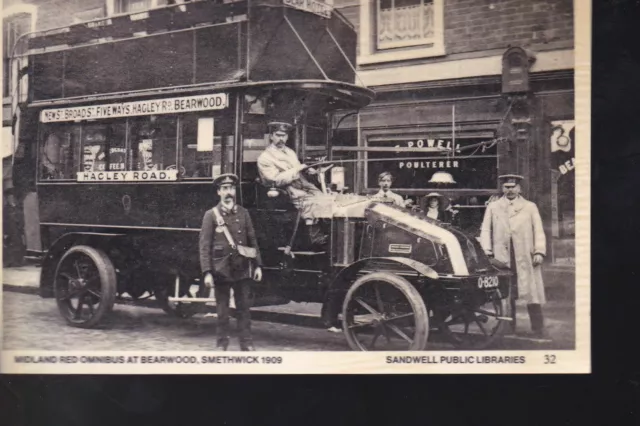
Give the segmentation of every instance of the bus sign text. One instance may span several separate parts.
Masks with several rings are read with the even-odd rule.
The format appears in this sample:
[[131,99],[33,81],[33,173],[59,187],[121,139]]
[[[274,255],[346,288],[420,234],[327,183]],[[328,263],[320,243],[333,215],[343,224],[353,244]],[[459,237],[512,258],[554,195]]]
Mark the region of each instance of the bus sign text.
[[329,5],[319,1],[313,0],[283,0],[285,5],[296,9],[315,14],[321,16],[325,18],[331,18],[331,14],[333,7]]
[[77,182],[128,182],[151,181],[177,181],[177,170],[165,170],[163,171],[104,171],[94,172],[90,171],[84,172],[77,172]]
[[111,118],[174,113],[182,113],[207,110],[217,110],[227,108],[228,104],[228,94],[203,95],[184,97],[109,104],[50,109],[42,110],[41,115],[41,123]]

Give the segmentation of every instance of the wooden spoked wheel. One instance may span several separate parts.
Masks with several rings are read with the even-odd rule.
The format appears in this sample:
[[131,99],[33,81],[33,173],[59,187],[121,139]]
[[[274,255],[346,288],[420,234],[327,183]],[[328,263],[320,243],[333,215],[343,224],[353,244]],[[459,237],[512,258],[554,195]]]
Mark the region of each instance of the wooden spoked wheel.
[[410,351],[423,350],[426,345],[429,333],[429,317],[424,301],[418,291],[406,279],[394,274],[382,272],[376,272],[361,277],[356,280],[348,291],[343,304],[343,329],[349,345],[353,350],[364,351],[374,351],[378,350],[389,351],[409,350]]
[[488,347],[503,335],[507,325],[507,299],[501,297],[501,293],[497,290],[486,295],[480,300],[466,300],[454,306],[445,314],[441,315],[439,328],[451,343],[456,347],[462,349],[483,349]]
[[115,269],[109,257],[101,250],[90,246],[79,245],[71,248],[66,252],[58,263],[54,277],[54,290],[57,303],[60,312],[67,323],[75,327],[84,328],[91,328],[98,324],[107,313],[111,311],[114,305],[117,281]]

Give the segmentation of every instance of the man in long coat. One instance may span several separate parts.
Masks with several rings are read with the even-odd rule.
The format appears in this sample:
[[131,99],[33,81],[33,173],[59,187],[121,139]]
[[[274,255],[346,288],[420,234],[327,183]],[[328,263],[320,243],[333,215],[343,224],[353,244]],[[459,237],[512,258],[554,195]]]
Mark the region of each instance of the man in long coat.
[[[233,288],[238,317],[238,331],[241,351],[254,351],[251,334],[250,305],[250,292],[251,280],[258,281],[262,280],[261,257],[254,228],[248,211],[235,203],[238,178],[233,174],[222,174],[214,180],[220,200],[218,204],[204,214],[199,241],[200,262],[205,286],[210,289],[215,286],[215,295],[218,318],[218,334],[217,345],[226,351],[229,343],[229,306],[231,289]],[[250,259],[240,254],[238,250],[238,246],[255,248],[255,259]]]
[[[287,147],[288,133],[292,128],[291,124],[283,122],[272,122],[268,124],[270,132],[270,145],[260,155],[257,161],[259,173],[264,185],[286,189],[293,203],[300,212],[301,216],[309,227],[309,232],[312,243],[321,245],[326,242],[327,237],[322,234],[317,222],[316,212],[322,208],[317,204],[320,199],[318,196],[322,194],[321,190],[307,180],[302,174],[302,170],[307,168],[307,164],[301,164],[294,150]],[[314,172],[309,168],[310,173]]]
[[499,177],[503,182],[502,186],[503,196],[497,200],[488,204],[484,217],[481,229],[481,244],[486,253],[499,261],[508,265],[516,275],[517,283],[515,298],[522,299],[526,302],[533,332],[537,337],[545,337],[544,324],[541,305],[546,302],[541,266],[546,252],[546,240],[542,222],[538,209],[534,203],[524,199],[520,194],[521,190],[520,182],[524,177],[517,175],[504,175]]

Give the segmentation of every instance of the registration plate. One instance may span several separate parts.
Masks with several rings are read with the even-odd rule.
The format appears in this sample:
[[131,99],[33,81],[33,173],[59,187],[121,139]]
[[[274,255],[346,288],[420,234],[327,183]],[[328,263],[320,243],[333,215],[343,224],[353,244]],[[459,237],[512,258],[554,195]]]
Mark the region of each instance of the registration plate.
[[477,285],[479,289],[490,289],[497,288],[499,285],[499,280],[497,276],[480,276],[482,277],[478,277]]

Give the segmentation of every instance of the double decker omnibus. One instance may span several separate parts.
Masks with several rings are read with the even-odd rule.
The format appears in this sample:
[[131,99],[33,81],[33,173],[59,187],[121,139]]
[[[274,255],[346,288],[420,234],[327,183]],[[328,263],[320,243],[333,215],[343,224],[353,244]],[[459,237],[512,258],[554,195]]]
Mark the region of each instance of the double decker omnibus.
[[[166,311],[186,318],[210,298],[191,289],[199,284],[198,239],[203,213],[218,201],[212,178],[225,172],[239,175],[238,203],[249,209],[256,227],[264,264],[264,282],[255,286],[254,305],[302,301],[323,303],[328,318],[340,309],[345,335],[352,349],[425,349],[430,328],[441,328],[455,345],[486,346],[499,336],[508,318],[504,302],[508,294],[508,274],[491,264],[473,238],[452,227],[413,212],[373,201],[365,195],[344,193],[344,170],[331,156],[333,114],[359,110],[371,102],[375,92],[356,83],[355,60],[357,35],[353,27],[340,13],[319,2],[279,0],[206,1],[202,0],[100,19],[28,35],[27,69],[21,83],[28,86],[28,102],[21,106],[17,128],[22,155],[15,163],[15,185],[38,194],[41,238],[45,249],[40,280],[41,296],[55,298],[62,316],[72,327],[95,327],[112,308],[118,296],[136,300],[153,296]],[[331,238],[325,251],[305,250],[298,212],[283,191],[263,185],[257,169],[257,156],[268,146],[267,122],[282,118],[294,124],[290,146],[308,164],[321,158],[334,166],[329,183],[323,173],[319,180],[329,207],[323,225]]]

